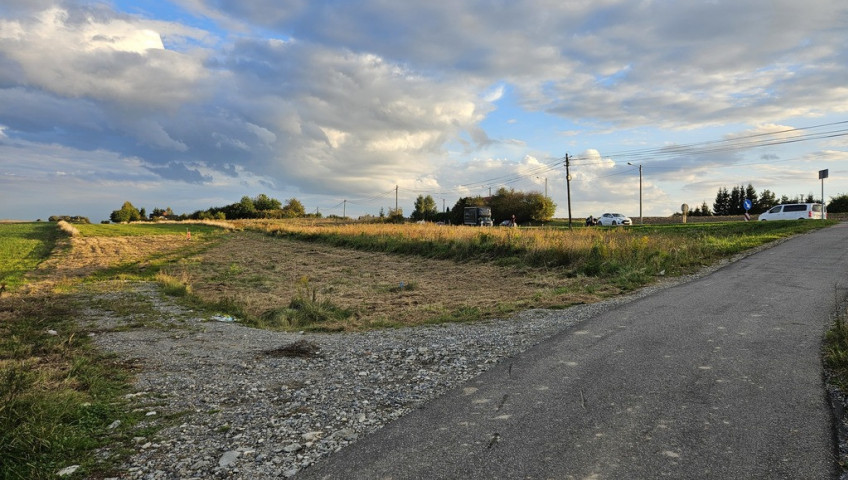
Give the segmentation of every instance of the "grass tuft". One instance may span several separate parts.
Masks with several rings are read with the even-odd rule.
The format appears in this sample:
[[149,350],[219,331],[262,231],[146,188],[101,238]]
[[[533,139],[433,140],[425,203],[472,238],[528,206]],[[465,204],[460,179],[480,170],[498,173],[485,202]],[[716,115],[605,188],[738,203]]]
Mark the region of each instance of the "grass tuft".
[[174,275],[160,271],[155,276],[156,280],[161,285],[163,293],[175,297],[188,297],[191,293],[191,282],[188,273],[183,270],[180,274]]
[[836,317],[831,327],[827,332],[825,336],[824,349],[824,362],[830,374],[830,382],[844,392],[848,392],[848,322],[845,321],[848,317],[848,312],[844,312]]

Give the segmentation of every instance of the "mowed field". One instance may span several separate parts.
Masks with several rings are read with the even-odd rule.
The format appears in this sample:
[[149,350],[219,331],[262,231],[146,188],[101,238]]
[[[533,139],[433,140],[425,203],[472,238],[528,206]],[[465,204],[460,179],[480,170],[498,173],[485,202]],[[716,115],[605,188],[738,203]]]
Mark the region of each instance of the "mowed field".
[[258,316],[269,310],[289,305],[292,298],[304,293],[318,301],[328,301],[352,312],[349,318],[322,326],[326,329],[355,329],[385,326],[398,326],[450,321],[469,321],[522,309],[538,307],[562,307],[578,303],[591,302],[620,291],[591,277],[568,277],[563,271],[523,266],[504,266],[491,262],[433,259],[415,255],[367,251],[332,246],[319,242],[306,242],[248,231],[233,233],[204,252],[168,269],[171,274],[186,279],[192,286],[192,293],[209,302],[231,300],[242,306],[249,315]]
[[[0,225],[0,238],[7,246],[0,272],[14,286],[23,282],[24,271],[31,269],[29,288],[105,280],[157,280],[205,309],[223,311],[250,325],[272,328],[305,328],[336,331],[485,319],[529,308],[562,308],[576,304],[593,302],[674,275],[690,273],[721,258],[787,236],[830,224],[826,222],[775,222],[636,226],[628,228],[478,228],[425,225],[353,224],[328,221],[251,221],[213,225],[188,223],[143,223],[127,225],[77,225],[77,235],[62,236],[51,223]],[[307,322],[263,321],[276,311],[293,318],[292,305],[300,300],[337,309],[343,314],[312,318]],[[50,241],[39,244],[38,235]],[[42,246],[55,241],[56,248]],[[32,256],[31,264],[20,262]]]

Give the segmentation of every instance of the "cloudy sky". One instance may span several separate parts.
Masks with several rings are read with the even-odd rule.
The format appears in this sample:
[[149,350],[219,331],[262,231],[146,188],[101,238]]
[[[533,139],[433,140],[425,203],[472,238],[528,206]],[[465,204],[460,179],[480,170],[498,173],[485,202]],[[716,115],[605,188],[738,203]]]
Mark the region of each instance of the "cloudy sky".
[[236,202],[244,195],[299,199],[310,212],[356,216],[394,208],[396,190],[400,207],[409,215],[418,194],[433,196],[439,206],[452,206],[460,196],[485,195],[501,187],[547,192],[558,205],[557,216],[567,217],[565,154],[570,158],[572,211],[576,217],[611,211],[639,215],[639,164],[642,168],[644,215],[671,215],[683,204],[712,204],[718,188],[744,184],[790,196],[822,193],[817,171],[829,169],[824,198],[848,192],[848,5],[842,0],[716,0],[708,1],[636,0],[420,1],[219,0],[0,0],[0,218],[35,219],[57,214],[83,215],[100,222],[127,200],[148,210],[169,207],[180,214]]

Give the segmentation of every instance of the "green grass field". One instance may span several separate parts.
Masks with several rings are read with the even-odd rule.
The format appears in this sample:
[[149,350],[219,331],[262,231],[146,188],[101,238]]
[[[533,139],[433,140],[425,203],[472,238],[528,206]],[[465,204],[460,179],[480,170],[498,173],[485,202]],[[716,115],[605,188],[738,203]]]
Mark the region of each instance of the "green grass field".
[[220,233],[221,228],[214,226],[202,224],[158,223],[134,223],[132,224],[78,224],[74,225],[82,236],[120,237],[124,237],[158,235],[172,235],[177,234],[184,235],[188,232],[194,237]]
[[55,223],[38,222],[40,223],[0,223],[0,283],[5,283],[8,290],[13,290],[24,282],[24,277],[27,272],[36,268],[39,263],[48,258],[55,245],[56,241],[61,235]]

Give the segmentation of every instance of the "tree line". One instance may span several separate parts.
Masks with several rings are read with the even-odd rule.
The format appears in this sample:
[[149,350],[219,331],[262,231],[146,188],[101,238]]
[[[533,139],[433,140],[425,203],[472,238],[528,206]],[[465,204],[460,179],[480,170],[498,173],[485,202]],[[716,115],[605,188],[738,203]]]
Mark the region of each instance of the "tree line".
[[209,209],[196,211],[191,214],[176,214],[168,207],[164,209],[154,208],[148,217],[145,208],[138,209],[127,200],[120,209],[112,211],[110,215],[110,221],[117,223],[162,219],[175,220],[221,220],[265,218],[272,219],[312,216],[320,216],[320,212],[313,215],[307,215],[303,204],[295,198],[288,199],[285,205],[278,200],[261,193],[256,197],[243,196],[239,202],[221,207],[210,207]]
[[[690,210],[689,215],[696,216],[706,216],[715,215],[719,216],[732,215],[741,215],[745,213],[744,202],[747,198],[752,204],[749,214],[760,214],[779,204],[798,203],[821,203],[821,199],[816,199],[812,193],[805,196],[790,197],[786,195],[779,197],[772,191],[765,189],[759,194],[750,182],[747,186],[739,185],[729,190],[725,187],[721,187],[717,192],[712,208],[704,202],[693,210]],[[848,195],[842,194],[836,197],[832,197],[827,205],[827,211],[835,213],[848,212]]]
[[493,219],[496,224],[508,219],[512,219],[513,215],[518,223],[539,222],[550,221],[554,214],[556,206],[551,199],[537,192],[523,192],[501,187],[494,195],[487,197],[477,196],[460,198],[452,207],[446,208],[444,212],[439,212],[435,201],[431,195],[418,195],[414,205],[414,210],[410,217],[414,221],[434,221],[462,225],[464,218],[464,208],[471,206],[487,206],[491,208]]

